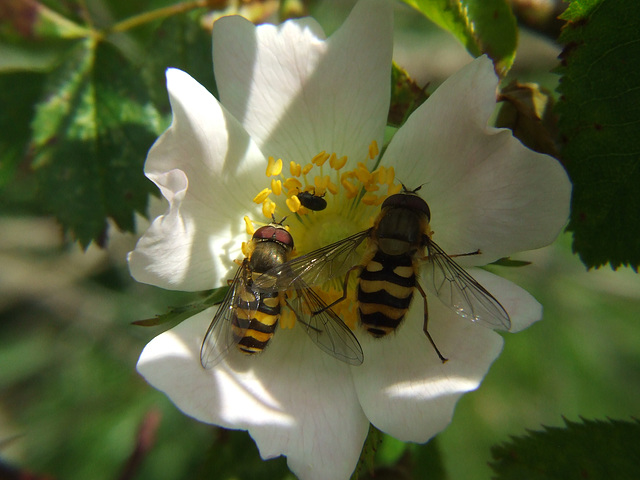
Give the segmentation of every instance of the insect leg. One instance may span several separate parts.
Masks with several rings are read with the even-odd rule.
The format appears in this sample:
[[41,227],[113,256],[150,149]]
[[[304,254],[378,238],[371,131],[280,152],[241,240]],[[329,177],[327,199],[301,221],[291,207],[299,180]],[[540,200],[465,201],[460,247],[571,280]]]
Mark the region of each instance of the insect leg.
[[427,297],[424,291],[417,281],[415,285],[418,290],[423,298],[424,306],[424,319],[423,330],[428,339],[429,340],[442,363],[445,363],[448,359],[443,356],[436,345],[433,339],[428,331],[428,306]]
[[356,265],[351,268],[346,272],[344,281],[343,286],[343,295],[339,298],[319,311],[313,312],[313,315],[316,315],[324,311],[329,309],[347,298],[347,293],[349,276],[351,272],[357,269],[362,269],[364,265]]

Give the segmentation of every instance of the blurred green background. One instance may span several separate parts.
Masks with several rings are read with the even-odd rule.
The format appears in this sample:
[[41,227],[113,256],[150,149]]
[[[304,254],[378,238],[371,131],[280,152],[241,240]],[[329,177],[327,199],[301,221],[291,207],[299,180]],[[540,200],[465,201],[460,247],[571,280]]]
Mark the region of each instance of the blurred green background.
[[[0,207],[0,459],[6,465],[61,479],[100,479],[287,478],[285,460],[261,462],[251,438],[244,432],[227,432],[202,424],[181,414],[162,394],[149,387],[135,372],[135,364],[142,347],[162,329],[131,326],[131,322],[193,300],[194,295],[163,291],[131,281],[124,260],[136,237],[112,232],[107,250],[92,246],[85,252],[68,242],[54,221],[39,214],[40,208],[31,201],[32,185],[28,174],[22,174],[15,183],[3,189]],[[462,397],[452,423],[437,439],[446,473],[450,479],[489,479],[490,446],[544,425],[563,426],[563,416],[571,420],[601,418],[628,419],[637,414],[640,389],[640,340],[635,326],[640,308],[640,278],[631,270],[612,271],[606,268],[588,272],[571,252],[569,235],[562,235],[554,245],[538,251],[522,253],[513,258],[534,262],[529,266],[516,268],[496,267],[492,270],[527,289],[545,306],[544,320],[518,335],[506,335],[505,348],[478,391]],[[402,8],[397,21],[396,60],[422,84],[437,84],[469,59],[460,45],[416,15]],[[560,49],[548,40],[524,30],[512,75],[522,80],[536,80],[552,88],[557,80],[550,73]],[[377,455],[380,465],[395,463],[405,447],[386,437]],[[330,28],[338,23],[334,3],[320,4],[318,14]]]

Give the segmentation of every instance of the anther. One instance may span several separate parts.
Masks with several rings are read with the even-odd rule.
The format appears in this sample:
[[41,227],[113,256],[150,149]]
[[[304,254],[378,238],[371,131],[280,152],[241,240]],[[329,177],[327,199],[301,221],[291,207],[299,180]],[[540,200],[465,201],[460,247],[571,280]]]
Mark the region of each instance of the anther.
[[293,196],[289,197],[286,201],[286,203],[291,212],[295,213],[299,211],[301,206],[301,203],[297,196]]
[[338,170],[342,169],[346,164],[348,159],[347,156],[342,156],[344,157],[337,158],[337,156],[332,155],[329,161],[331,168]]
[[275,212],[276,206],[276,204],[272,201],[268,199],[267,199],[263,202],[262,207],[262,211],[264,216],[271,219]]
[[379,153],[378,145],[376,140],[373,140],[369,146],[369,158],[373,160],[375,158],[376,158]]
[[318,166],[322,166],[326,161],[331,156],[324,151],[322,151],[313,157],[312,162],[314,164]]
[[244,216],[244,220],[246,229],[246,233],[251,236],[255,233],[255,229],[251,220],[248,216]]
[[272,192],[272,190],[268,188],[265,188],[254,197],[253,202],[257,204],[263,203],[268,197]]
[[266,171],[266,175],[267,177],[280,175],[281,171],[282,171],[283,163],[281,159],[275,160],[274,159],[271,155],[268,159],[268,165]]
[[280,180],[272,179],[271,182],[271,188],[274,194],[279,196],[282,192],[282,181]]

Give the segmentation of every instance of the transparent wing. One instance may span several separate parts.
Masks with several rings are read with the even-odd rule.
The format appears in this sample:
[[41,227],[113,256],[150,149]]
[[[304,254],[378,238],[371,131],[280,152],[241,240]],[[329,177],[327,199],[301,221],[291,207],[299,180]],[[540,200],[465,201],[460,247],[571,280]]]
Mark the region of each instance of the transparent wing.
[[357,250],[363,241],[370,236],[371,228],[291,260],[262,274],[255,280],[253,285],[256,290],[263,292],[284,291],[300,288],[296,285],[299,281],[306,285],[321,285],[330,279],[344,274],[355,265],[359,263],[361,255]]
[[476,322],[483,323],[493,328],[504,330],[510,330],[511,322],[508,314],[502,305],[481,285],[462,268],[437,245],[432,240],[428,244],[428,261],[431,265],[431,279],[425,286],[438,296],[440,300],[461,316]]
[[222,360],[226,355],[231,347],[236,345],[241,337],[234,335],[232,327],[232,320],[234,313],[237,308],[242,308],[251,313],[251,318],[255,312],[256,306],[252,307],[250,303],[242,299],[241,291],[246,289],[245,281],[246,275],[246,268],[243,264],[237,271],[232,281],[229,289],[206,332],[201,348],[200,356],[201,364],[205,369],[210,369]]
[[298,321],[314,343],[327,353],[344,362],[353,365],[361,365],[364,360],[364,355],[361,347],[357,339],[351,330],[325,303],[311,288],[299,281],[295,296],[291,301],[290,307],[294,312]]

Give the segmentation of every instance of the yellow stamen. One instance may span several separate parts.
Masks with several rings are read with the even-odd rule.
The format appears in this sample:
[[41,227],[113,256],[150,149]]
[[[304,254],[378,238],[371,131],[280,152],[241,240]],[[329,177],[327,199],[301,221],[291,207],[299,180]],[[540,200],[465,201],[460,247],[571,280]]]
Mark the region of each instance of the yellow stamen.
[[[314,164],[318,166],[322,166],[326,161],[331,156],[324,151],[322,151],[313,157],[312,162]],[[307,171],[305,174],[308,173]]]
[[271,188],[274,194],[279,196],[282,192],[282,181],[280,180],[272,179],[271,182]]
[[301,190],[302,186],[301,182],[295,178],[290,177],[285,180],[283,185],[288,192],[290,192],[293,190],[297,190],[297,191]]
[[333,154],[329,161],[332,169],[338,170],[342,169],[346,164],[348,159],[347,156],[345,156],[338,158]]
[[393,166],[392,166],[387,169],[386,183],[390,186],[392,185],[395,179],[395,170]]
[[376,158],[379,153],[378,145],[376,140],[373,140],[369,146],[369,158],[373,160],[375,158]]
[[399,193],[402,189],[402,185],[400,184],[393,185],[389,184],[387,190],[387,196],[390,196]]
[[271,193],[271,189],[267,188],[265,188],[254,197],[253,202],[257,204],[263,203],[268,197]]
[[296,318],[292,310],[288,309],[282,309],[279,322],[281,328],[286,329],[290,329],[294,328],[296,322]]
[[283,165],[282,159],[274,160],[274,158],[270,156],[268,159],[268,165],[266,171],[266,175],[267,177],[279,175],[282,171]]
[[302,169],[302,174],[305,175],[309,173],[314,166],[313,163],[312,163],[305,165]]
[[363,163],[359,162],[354,172],[357,178],[361,183],[365,185],[369,183],[370,182],[372,177],[371,174]]
[[339,191],[339,187],[332,182],[330,180],[326,188],[334,195],[336,195]]
[[290,211],[294,213],[298,212],[301,206],[301,203],[297,196],[291,196],[286,200],[286,204],[290,210]]
[[301,165],[291,160],[290,165],[290,174],[294,177],[298,177],[301,175],[301,171],[302,169]]
[[244,220],[247,234],[253,236],[254,232],[255,234],[255,229],[251,220],[248,216],[244,216]]
[[376,195],[372,193],[367,193],[362,197],[361,201],[363,204],[373,206],[377,205],[381,203],[380,198]]
[[275,212],[276,206],[276,204],[272,201],[268,199],[267,199],[263,202],[262,207],[262,211],[264,216],[268,218],[272,218]]
[[316,195],[322,195],[326,189],[330,181],[330,180],[329,176],[318,176],[314,177],[314,183],[316,190]]

